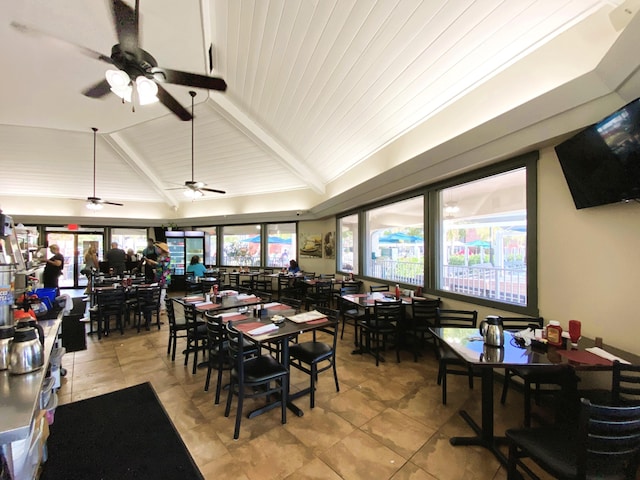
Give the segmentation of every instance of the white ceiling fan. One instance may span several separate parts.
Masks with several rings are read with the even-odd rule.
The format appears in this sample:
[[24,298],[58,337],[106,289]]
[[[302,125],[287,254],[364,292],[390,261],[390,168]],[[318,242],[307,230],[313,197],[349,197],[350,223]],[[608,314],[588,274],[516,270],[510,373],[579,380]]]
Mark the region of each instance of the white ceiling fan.
[[88,209],[94,210],[98,210],[102,208],[104,204],[108,205],[123,206],[123,204],[104,200],[96,196],[96,145],[97,133],[98,129],[96,127],[92,127],[93,133],[93,196],[87,197],[86,201],[86,205]]
[[201,197],[207,192],[219,193],[220,194],[225,194],[225,191],[206,187],[205,183],[194,180],[194,98],[196,95],[196,91],[189,91],[191,98],[191,174],[191,180],[184,181],[184,186],[182,187],[169,188],[168,190],[184,189],[185,196],[193,199]]

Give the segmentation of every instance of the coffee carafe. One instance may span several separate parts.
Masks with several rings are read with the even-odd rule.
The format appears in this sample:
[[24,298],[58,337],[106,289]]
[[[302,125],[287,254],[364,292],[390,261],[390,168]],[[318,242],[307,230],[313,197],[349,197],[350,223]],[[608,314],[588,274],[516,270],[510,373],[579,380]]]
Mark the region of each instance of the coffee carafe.
[[497,347],[502,347],[504,344],[504,340],[502,319],[498,316],[487,316],[480,324],[479,330],[486,345]]

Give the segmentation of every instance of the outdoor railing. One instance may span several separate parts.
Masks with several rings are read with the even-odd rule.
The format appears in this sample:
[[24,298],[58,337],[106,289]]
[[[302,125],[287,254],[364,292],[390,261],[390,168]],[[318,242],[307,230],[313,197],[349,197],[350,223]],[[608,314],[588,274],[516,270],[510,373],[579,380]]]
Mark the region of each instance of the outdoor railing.
[[[527,281],[526,268],[498,268],[489,265],[457,266],[442,265],[440,289],[471,296],[490,299],[517,305],[527,305]],[[392,260],[385,260],[378,259],[369,261],[367,274],[370,276],[394,283],[420,286],[424,285],[424,268],[422,264]]]

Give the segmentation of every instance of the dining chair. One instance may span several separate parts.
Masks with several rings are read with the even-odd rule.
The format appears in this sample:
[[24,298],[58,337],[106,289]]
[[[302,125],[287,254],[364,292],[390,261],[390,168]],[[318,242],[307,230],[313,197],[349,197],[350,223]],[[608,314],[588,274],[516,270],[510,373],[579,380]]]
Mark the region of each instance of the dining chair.
[[436,326],[437,322],[437,310],[441,304],[440,298],[435,299],[421,298],[413,297],[411,305],[411,320],[410,327],[414,350],[414,361],[417,362],[420,344],[431,343],[434,348],[434,352],[437,358],[436,341],[435,337],[431,334],[429,329]]
[[176,315],[175,305],[174,304],[175,300],[170,297],[166,297],[165,302],[169,327],[169,338],[167,351],[167,355],[171,355],[171,360],[175,362],[176,351],[178,338],[187,338],[187,325],[183,314]]
[[[290,365],[295,368],[308,374],[310,378],[310,408],[314,408],[315,404],[315,391],[319,373],[332,369],[337,392],[339,392],[339,384],[336,366],[336,355],[337,333],[339,322],[339,311],[330,309],[325,307],[318,307],[317,310],[326,315],[331,324],[330,326],[320,328],[312,330],[312,338],[310,341],[300,342],[289,347]],[[329,343],[319,340],[319,334],[321,333],[328,335],[330,339]]]
[[197,368],[197,362],[198,352],[206,350],[207,332],[206,325],[198,320],[198,313],[196,307],[188,303],[184,303],[184,316],[187,332],[184,365],[188,366],[189,356],[193,352],[193,363],[192,374],[196,374]]
[[[564,386],[567,379],[567,372],[563,369],[559,369],[552,366],[548,367],[520,367],[506,368],[501,397],[501,403],[505,405],[509,388],[515,376],[522,380],[522,384],[524,400],[524,426],[531,426],[532,392],[535,389],[534,400],[536,404],[540,404],[540,396],[543,394],[558,394],[558,388],[548,389],[543,389],[542,385]],[[500,317],[503,324],[504,330],[515,331],[520,331],[528,328],[537,329],[542,329],[544,321],[543,317]]]
[[251,294],[252,294],[259,298],[265,303],[270,303],[272,300],[272,293],[264,291],[255,290],[251,290]]
[[96,290],[97,312],[97,324],[98,338],[100,339],[103,334],[107,337],[110,333],[110,325],[111,319],[116,319],[116,327],[120,329],[121,334],[124,334],[124,318],[125,292],[123,288],[119,287],[115,288],[105,288]]
[[255,350],[248,354],[245,350],[245,341],[243,333],[233,327],[233,322],[229,321],[226,326],[226,331],[230,360],[233,365],[230,374],[230,381],[225,411],[225,417],[229,417],[233,397],[237,396],[237,404],[234,433],[234,439],[238,439],[241,425],[243,406],[245,398],[256,398],[265,397],[268,403],[273,395],[277,399],[269,405],[281,406],[281,423],[286,425],[286,415],[289,384],[289,371],[272,356],[256,354]]
[[640,365],[626,364],[614,359],[612,364],[611,385],[609,389],[587,390],[581,390],[577,393],[581,397],[585,397],[594,403],[617,406],[634,405],[640,405]]
[[144,318],[146,330],[149,330],[152,317],[155,313],[156,319],[156,324],[159,331],[161,327],[160,322],[160,308],[161,290],[160,286],[154,285],[156,286],[138,286],[136,290],[137,303],[136,320],[137,331],[140,332],[142,318]]
[[294,298],[287,297],[283,297],[279,299],[280,304],[286,305],[293,308],[294,309],[296,314],[301,312],[302,308],[302,300]]
[[305,271],[301,272],[304,279],[307,280],[312,280],[316,278],[316,272],[310,272]]
[[581,399],[580,413],[577,427],[573,424],[507,430],[506,434],[509,444],[508,471],[508,480],[522,479],[518,467],[534,478],[539,478],[519,459],[528,457],[554,477],[564,479],[599,479],[603,480],[634,479],[640,462],[640,406],[607,406],[595,404],[586,399]]
[[227,272],[228,283],[222,288],[229,289],[237,289],[240,285],[240,274],[237,272],[229,272],[228,274]]
[[[373,310],[373,314],[365,318],[359,322],[360,338],[360,346],[365,346],[363,352],[372,354],[376,360],[376,366],[379,366],[379,362],[384,360],[380,353],[381,351],[386,349],[387,340],[389,336],[395,336],[395,345],[397,362],[400,362],[399,350],[400,340],[398,333],[403,316],[403,306],[401,300],[393,301],[387,301],[375,300]],[[365,339],[363,344],[363,336]]]
[[371,293],[378,292],[388,292],[391,290],[390,289],[389,285],[370,285],[369,289]]
[[293,281],[290,276],[284,275],[280,275],[277,279],[278,298],[280,299],[283,297],[290,297],[298,298],[298,293],[293,287]]
[[305,303],[307,310],[314,308],[321,307],[330,308],[333,293],[332,288],[332,281],[322,281],[318,280],[313,286],[310,286],[305,296]]
[[364,319],[366,315],[365,309],[358,306],[341,298],[341,296],[358,294],[360,290],[360,284],[354,285],[349,284],[340,288],[339,296],[337,302],[342,320],[342,325],[340,338],[343,338],[346,323],[351,323],[354,325],[355,333],[355,344],[358,345],[358,323]]
[[[442,403],[446,406],[447,394],[447,374],[468,376],[469,388],[473,389],[473,378],[475,374],[472,368],[463,360],[458,357],[447,345],[442,342],[438,342],[437,353],[439,367],[437,381],[438,385],[442,385]],[[436,327],[477,328],[477,311],[444,309],[438,308],[436,312]]]
[[205,391],[209,391],[210,381],[213,370],[217,372],[216,388],[214,400],[214,404],[219,404],[222,387],[222,376],[224,371],[230,371],[232,366],[230,359],[226,334],[226,329],[222,321],[222,318],[209,312],[205,312],[207,335],[207,343],[208,355],[207,372],[204,389]]

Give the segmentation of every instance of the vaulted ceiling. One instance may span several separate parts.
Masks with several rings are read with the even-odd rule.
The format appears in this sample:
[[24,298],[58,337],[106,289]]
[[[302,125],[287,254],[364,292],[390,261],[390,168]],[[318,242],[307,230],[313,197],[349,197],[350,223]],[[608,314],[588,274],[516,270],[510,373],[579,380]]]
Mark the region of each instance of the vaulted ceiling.
[[[616,64],[638,44],[636,1],[572,0],[501,1],[497,0],[180,0],[140,0],[140,45],[154,56],[160,66],[224,78],[228,86],[226,93],[196,89],[192,144],[192,124],[181,120],[161,104],[140,106],[122,102],[113,93],[95,100],[80,93],[103,78],[109,65],[83,54],[81,46],[108,55],[117,40],[109,1],[23,0],[0,4],[1,79],[0,98],[0,209],[29,217],[49,215],[92,221],[146,219],[284,218],[299,210],[311,217],[334,213],[352,202],[368,201],[527,150],[589,123],[640,94],[636,77],[638,57]],[[194,178],[227,194],[211,194],[194,201],[172,189],[191,179],[191,156],[195,162]],[[96,152],[96,197],[123,203],[125,207],[107,206],[98,212],[87,211],[82,200],[93,194],[93,127],[99,128]],[[164,84],[168,92],[190,111],[189,87]],[[515,141],[511,136],[543,124],[545,132]],[[480,156],[472,154],[490,142],[503,145]],[[582,108],[581,118],[553,123],[560,115],[574,115]]]

